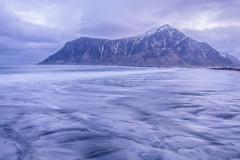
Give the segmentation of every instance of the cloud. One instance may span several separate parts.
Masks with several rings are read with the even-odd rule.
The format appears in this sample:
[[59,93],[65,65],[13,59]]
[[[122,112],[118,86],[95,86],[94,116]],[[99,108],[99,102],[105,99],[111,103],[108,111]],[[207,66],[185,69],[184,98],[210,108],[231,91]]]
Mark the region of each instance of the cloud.
[[78,35],[72,31],[67,31],[58,27],[50,27],[42,25],[27,21],[18,16],[13,12],[8,9],[5,5],[0,4],[0,22],[1,26],[0,35],[0,64],[35,64],[49,56],[51,54],[55,53],[59,48],[63,46],[65,42],[77,37]]
[[59,43],[50,43],[46,42],[44,43],[30,42],[20,41],[6,37],[0,37],[0,64],[36,64],[40,61],[46,58],[51,54],[55,53],[60,48],[65,44],[61,42]]
[[0,22],[1,26],[0,35],[2,37],[10,37],[21,41],[34,42],[55,42],[60,40],[63,38],[67,37],[67,34],[60,30],[56,30],[56,29],[43,26],[39,25],[29,22],[25,21],[20,18],[16,16],[11,12],[6,9],[5,7],[1,6],[0,7]]
[[180,1],[176,1],[170,0],[171,3],[170,3],[163,8],[162,8],[157,12],[153,13],[153,17],[154,16],[164,21],[168,21],[169,22],[173,25],[179,28],[184,28],[200,30],[209,29],[221,26],[224,27],[234,25],[239,25],[240,27],[240,18],[235,15],[240,15],[239,7],[240,7],[239,3],[236,3],[239,1],[233,0],[231,2],[227,1],[211,0],[213,1],[199,0],[190,0]]
[[[165,1],[153,0],[149,1],[139,0],[74,0],[70,0],[66,1],[62,0],[55,1],[43,0],[2,0],[0,4],[0,21],[1,25],[0,36],[0,54],[2,58],[5,55],[15,55],[19,57],[16,61],[21,60],[25,62],[29,53],[32,58],[31,63],[34,61],[41,61],[49,55],[55,53],[66,42],[84,36],[115,39],[138,35],[145,32],[151,28],[168,24],[182,31],[187,35],[199,41],[205,41],[217,49],[234,55],[240,59],[239,46],[239,42],[240,36],[239,32],[240,22],[240,5],[239,0],[233,0],[229,1],[221,0],[169,0]],[[15,61],[13,57],[12,61]]]

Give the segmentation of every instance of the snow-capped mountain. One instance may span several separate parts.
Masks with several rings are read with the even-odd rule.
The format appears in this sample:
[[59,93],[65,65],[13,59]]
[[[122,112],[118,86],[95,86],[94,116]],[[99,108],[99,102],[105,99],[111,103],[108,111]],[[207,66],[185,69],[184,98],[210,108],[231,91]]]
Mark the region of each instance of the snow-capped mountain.
[[227,56],[223,56],[222,52],[219,52],[206,43],[194,40],[186,36],[178,30],[167,25],[154,28],[143,34],[133,37],[113,40],[83,37],[66,43],[65,46],[56,53],[43,61],[39,64],[86,64],[95,65],[93,64],[102,65],[119,65],[142,66],[230,66],[239,65],[240,63],[235,57],[229,55]]
[[224,52],[219,52],[221,56],[225,58],[230,60],[235,66],[240,66],[240,61],[235,57]]

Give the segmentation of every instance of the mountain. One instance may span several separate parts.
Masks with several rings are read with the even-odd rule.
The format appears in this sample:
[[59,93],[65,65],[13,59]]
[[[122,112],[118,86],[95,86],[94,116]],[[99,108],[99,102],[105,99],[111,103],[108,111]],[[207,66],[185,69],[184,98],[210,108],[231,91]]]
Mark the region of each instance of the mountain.
[[235,57],[224,52],[219,52],[221,56],[225,58],[230,60],[235,66],[240,66],[240,61],[236,58]]
[[219,52],[206,43],[194,40],[186,36],[178,30],[167,25],[160,27],[154,28],[143,34],[133,37],[113,40],[83,37],[66,43],[63,48],[56,53],[50,56],[39,64],[77,64],[100,65],[119,65],[142,66],[217,66],[233,66],[239,62],[235,57],[231,56],[231,58],[222,56]]

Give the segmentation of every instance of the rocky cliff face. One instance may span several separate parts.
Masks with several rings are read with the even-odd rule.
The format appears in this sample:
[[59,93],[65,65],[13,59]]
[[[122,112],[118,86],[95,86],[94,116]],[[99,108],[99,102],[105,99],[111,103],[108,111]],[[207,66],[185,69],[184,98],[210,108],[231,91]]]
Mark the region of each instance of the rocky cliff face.
[[198,42],[186,36],[178,30],[167,25],[153,29],[141,35],[133,37],[121,39],[113,40],[102,39],[83,37],[70,42],[67,42],[63,48],[40,63],[41,64],[83,64],[96,65],[94,64],[103,65],[120,65],[143,66],[233,66],[234,64],[230,59],[223,56],[216,50],[204,42]]

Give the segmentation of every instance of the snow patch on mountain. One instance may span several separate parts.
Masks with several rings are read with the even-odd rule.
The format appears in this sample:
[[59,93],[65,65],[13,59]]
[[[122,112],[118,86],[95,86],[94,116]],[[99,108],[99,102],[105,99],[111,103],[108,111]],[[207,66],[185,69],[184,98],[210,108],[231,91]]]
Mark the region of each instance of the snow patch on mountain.
[[144,33],[134,37],[135,38],[147,37],[146,36],[148,37],[157,33],[158,32],[164,31],[167,30],[174,29],[172,27],[166,24],[166,25],[160,27],[156,27]]
[[236,58],[235,57],[224,52],[219,52],[220,55],[225,58],[230,60],[235,66],[240,66],[240,61]]
[[228,56],[228,54],[224,52],[219,52],[219,53],[222,57],[227,58]]

